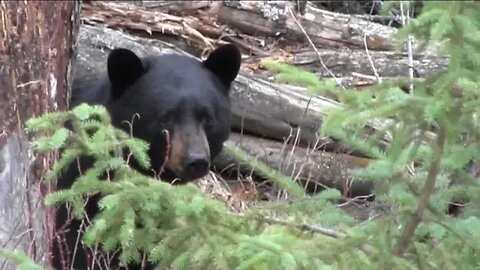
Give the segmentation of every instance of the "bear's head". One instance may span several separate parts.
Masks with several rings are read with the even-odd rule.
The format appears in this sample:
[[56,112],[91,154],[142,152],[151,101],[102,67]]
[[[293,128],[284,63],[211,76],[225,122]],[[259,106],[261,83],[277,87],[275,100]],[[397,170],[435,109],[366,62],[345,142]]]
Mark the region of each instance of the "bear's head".
[[213,159],[222,149],[223,144],[229,137],[231,125],[230,120],[231,108],[229,95],[231,84],[238,74],[241,62],[241,54],[235,45],[225,45],[213,50],[204,62],[185,55],[167,54],[142,58],[130,50],[121,48],[113,49],[108,58],[108,79],[110,87],[110,100],[107,105],[114,124],[130,133],[134,136],[146,140],[150,145],[149,154],[152,166],[150,173],[157,175],[162,170],[161,178],[165,180],[183,183],[197,179],[207,174]]

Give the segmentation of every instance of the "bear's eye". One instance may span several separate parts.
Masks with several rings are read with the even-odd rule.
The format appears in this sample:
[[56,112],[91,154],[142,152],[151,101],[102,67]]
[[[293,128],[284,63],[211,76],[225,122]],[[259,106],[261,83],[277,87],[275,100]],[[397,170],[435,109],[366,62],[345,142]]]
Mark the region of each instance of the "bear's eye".
[[170,121],[172,120],[172,118],[170,114],[166,114],[162,115],[158,120],[163,124],[167,124],[171,122]]
[[211,128],[213,125],[214,120],[212,116],[209,114],[203,114],[203,121],[206,128]]
[[206,108],[204,107],[202,108],[200,108],[197,112],[197,118],[204,126],[204,127],[208,129],[212,127],[214,123],[214,119],[211,112]]

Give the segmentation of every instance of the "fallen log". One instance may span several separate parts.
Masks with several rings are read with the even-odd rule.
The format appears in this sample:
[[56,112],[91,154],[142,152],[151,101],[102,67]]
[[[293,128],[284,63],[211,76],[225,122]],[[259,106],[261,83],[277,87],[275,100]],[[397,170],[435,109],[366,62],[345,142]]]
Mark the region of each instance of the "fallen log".
[[[310,20],[300,15],[296,20],[300,21],[301,25],[316,47],[325,48],[339,48],[344,47],[357,48],[364,48],[365,43],[364,39],[366,36],[368,49],[375,50],[393,50],[391,36],[396,30],[396,29],[372,22],[362,21],[368,23],[368,27],[364,28],[364,24],[355,23],[350,19],[341,18],[336,16],[330,16],[316,9],[315,14],[309,13],[315,17]],[[216,14],[218,17],[219,22],[226,24],[235,29],[239,29],[243,32],[252,35],[264,35],[272,37],[276,37],[281,36],[288,40],[306,42],[305,34],[292,17],[292,13],[289,10],[290,6],[287,1],[280,3],[266,3],[262,1],[254,2],[244,1],[246,2],[234,3],[222,6]],[[313,10],[310,6],[307,11]],[[369,32],[364,30],[369,28]]]
[[[398,30],[394,28],[367,21],[339,16],[310,7],[307,9],[314,18],[310,19],[300,16],[294,19],[288,10],[294,4],[287,1],[279,3],[271,3],[262,1],[220,2],[213,2],[209,5],[203,1],[195,5],[187,5],[183,3],[182,7],[197,10],[198,16],[193,16],[195,12],[189,11],[187,16],[177,16],[144,7],[123,3],[111,3],[94,2],[82,5],[82,22],[91,24],[102,23],[112,27],[118,27],[124,29],[142,30],[151,34],[156,33],[172,35],[205,45],[211,46],[213,42],[222,42],[222,37],[227,39],[237,35],[244,36],[248,35],[258,38],[270,37],[276,39],[281,38],[296,42],[306,40],[304,30],[316,47],[327,48],[337,48],[346,47],[360,49],[368,48],[374,50],[393,50],[391,36]],[[162,11],[167,10],[178,10],[178,3],[174,1],[159,1],[155,6],[160,6]],[[304,29],[301,29],[295,20],[299,21]],[[187,15],[180,12],[173,12],[180,15]],[[208,11],[202,11],[205,7],[209,7]]]
[[[232,133],[230,137],[230,142],[258,160],[279,171],[283,174],[292,178],[306,188],[308,192],[315,193],[326,188],[335,188],[341,191],[345,197],[360,196],[366,196],[371,194],[373,187],[372,183],[364,181],[360,179],[356,179],[350,174],[350,170],[356,168],[365,168],[371,160],[366,158],[357,157],[344,154],[338,154],[289,145],[274,141],[237,133]],[[214,161],[215,170],[227,178],[235,178],[238,172],[251,173],[259,177],[263,177],[251,171],[249,166],[239,164],[235,158],[224,151]]]
[[[154,37],[180,46],[182,50],[197,54],[194,49],[201,53],[222,43],[231,42],[242,48],[250,54],[262,57],[281,58],[294,65],[302,65],[322,77],[329,77],[333,74],[347,82],[353,72],[373,77],[375,69],[379,77],[390,77],[407,76],[409,67],[407,54],[390,51],[366,51],[365,47],[377,37],[388,39],[397,29],[366,21],[309,7],[308,10],[317,16],[312,21],[299,16],[302,26],[316,47],[328,48],[311,51],[310,45],[305,42],[309,49],[297,51],[282,52],[281,48],[289,42],[274,42],[280,38],[289,40],[290,44],[301,45],[299,37],[304,35],[299,26],[291,22],[293,17],[276,7],[277,13],[267,16],[264,9],[272,5],[284,5],[288,3],[276,3],[248,2],[230,3],[199,1],[200,2],[158,1],[151,4],[155,8],[146,8],[124,3],[103,3],[83,4],[82,21],[89,24],[103,24],[111,28],[119,28],[123,30],[140,30]],[[446,67],[446,59],[430,54],[414,53],[413,64],[417,77],[425,77]],[[343,33],[348,29],[354,32],[357,46],[330,46],[329,42],[351,43]],[[156,10],[165,10],[185,16],[177,16]],[[325,64],[327,71],[318,64],[320,57]],[[363,35],[359,28],[368,29],[369,35]],[[254,57],[249,57],[248,62],[257,61]],[[317,36],[324,41],[316,41]],[[278,44],[273,47],[269,44]],[[384,47],[378,45],[377,49]],[[332,31],[337,34],[327,33]],[[260,46],[262,39],[264,44]],[[335,38],[331,35],[340,36]]]
[[[335,102],[319,97],[310,99],[302,94],[298,87],[270,83],[253,77],[247,77],[240,74],[234,84],[232,91],[232,107],[233,129],[247,133],[269,138],[277,141],[275,153],[284,141],[293,142],[297,147],[303,145],[312,147],[321,144],[323,149],[342,148],[353,151],[327,138],[319,138],[317,131],[321,124],[321,113],[327,108],[338,106]],[[82,25],[78,36],[77,59],[74,69],[75,80],[90,80],[99,74],[106,71],[105,64],[108,55],[108,51],[116,47],[121,47],[133,50],[141,55],[164,53],[174,53],[187,54],[170,44],[161,41],[132,36],[124,33],[106,28]],[[321,176],[314,180],[322,185],[329,186],[347,183],[351,180],[344,172],[340,172],[341,166],[329,174],[325,174],[326,167],[314,169],[313,165],[309,165],[314,173],[327,175],[338,174],[338,178]],[[336,154],[329,154],[328,160],[317,155],[315,162],[322,164],[331,163],[330,159],[337,162],[346,157],[346,155],[340,155],[336,158],[330,158]],[[276,168],[278,159],[272,160],[266,159],[266,164]],[[256,147],[251,142],[246,150],[254,155],[259,154],[252,151]],[[229,167],[224,163],[214,163],[218,169]],[[304,154],[296,154],[303,160],[293,162],[297,164],[304,162]],[[356,167],[356,162],[347,162],[345,166]],[[364,193],[370,187],[364,187],[360,185],[359,189]],[[233,134],[232,138],[242,140]],[[224,159],[234,162],[234,158]],[[359,163],[368,162],[366,158]],[[239,143],[235,139],[231,139],[235,143]],[[304,175],[303,179],[310,179]],[[288,169],[284,172],[289,173]]]
[[[320,57],[331,72],[339,77],[347,76],[353,73],[358,73],[375,77],[374,68],[379,76],[384,79],[390,77],[408,76],[409,65],[407,54],[393,51],[369,51],[368,53],[364,50],[352,50],[348,48],[334,51],[322,49],[318,49],[318,54],[314,51],[307,51],[294,54],[293,59],[288,63],[304,68],[315,71],[315,73],[321,77],[330,77],[329,73],[320,67],[319,62]],[[413,54],[413,65],[416,77],[424,78],[445,69],[448,63],[447,59],[433,55],[419,54]]]

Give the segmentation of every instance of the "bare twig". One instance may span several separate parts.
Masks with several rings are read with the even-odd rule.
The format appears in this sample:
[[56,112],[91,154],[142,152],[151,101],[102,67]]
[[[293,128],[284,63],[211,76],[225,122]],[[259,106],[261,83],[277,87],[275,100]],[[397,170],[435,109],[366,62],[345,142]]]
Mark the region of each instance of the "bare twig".
[[160,168],[159,167],[158,176],[159,176],[163,173],[166,165],[169,161],[171,146],[171,140],[169,131],[165,129],[161,132],[165,134],[166,146],[166,148],[164,156],[164,161]]
[[[413,81],[414,75],[413,59],[412,44],[412,39],[411,35],[408,35],[407,42],[408,63],[409,69],[408,68],[409,74],[410,83],[409,86],[409,93],[413,95],[414,83],[414,79]],[[410,7],[408,4],[406,14],[403,6],[403,2],[401,2],[400,5],[401,12],[402,24],[404,26],[409,23],[410,23],[410,17],[409,15]]]
[[316,53],[319,59],[319,61],[322,66],[335,81],[336,81],[337,85],[345,89],[345,88],[342,83],[325,64],[320,53],[311,39],[308,34],[297,19],[296,18],[293,12],[290,7],[286,6],[292,18],[297,25],[305,36],[309,43],[312,47]]
[[[409,86],[409,93],[413,95],[414,87],[414,71],[413,60],[412,43],[412,39],[411,35],[408,35],[407,40],[407,52],[408,62]],[[402,26],[406,26],[405,25],[410,23],[410,5],[407,5],[407,11],[405,16],[405,11],[403,7],[403,2],[401,2],[400,5]],[[413,175],[414,172],[413,167],[414,167],[413,162],[407,166],[408,171]]]
[[[271,224],[277,224],[287,226],[293,226],[301,230],[323,235],[334,238],[339,239],[343,238],[348,235],[339,231],[322,227],[315,225],[303,223],[297,223],[297,224],[283,220],[271,217],[261,217],[260,219],[264,222]],[[365,244],[360,248],[364,253],[368,255],[372,254],[374,250],[372,246]],[[245,217],[245,214],[229,213],[232,215],[240,217]]]
[[[341,238],[346,236],[347,235],[343,233],[336,230],[324,228],[319,226],[310,224],[302,223],[294,224],[290,222],[281,219],[270,217],[261,217],[260,219],[265,222],[271,224],[278,224],[288,226],[293,226],[299,229],[328,236],[334,238]],[[240,213],[230,213],[231,215],[244,218],[245,216],[244,214]]]
[[[320,234],[335,238],[342,238],[346,236],[345,234],[335,230],[321,227],[316,225],[303,223],[298,223],[300,224],[294,224],[295,227],[302,230]],[[289,222],[277,218],[269,217],[262,217],[262,221],[272,224],[278,224],[288,226],[293,225]]]
[[376,80],[378,84],[382,83],[382,79],[378,74],[378,72],[374,64],[369,52],[367,41],[367,36],[365,32],[364,37],[364,46],[366,54],[372,68],[374,74],[376,78]]

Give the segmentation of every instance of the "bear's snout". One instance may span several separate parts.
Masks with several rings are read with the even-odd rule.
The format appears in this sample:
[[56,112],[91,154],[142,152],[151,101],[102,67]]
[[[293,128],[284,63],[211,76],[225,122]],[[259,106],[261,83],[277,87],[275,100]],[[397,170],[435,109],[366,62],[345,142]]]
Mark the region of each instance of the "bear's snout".
[[184,182],[192,181],[202,177],[208,174],[210,167],[210,150],[207,138],[203,128],[196,124],[180,124],[174,127],[172,136],[169,141],[170,149],[166,168],[175,174],[176,178],[180,178]]
[[196,179],[206,175],[208,172],[210,167],[210,163],[209,158],[206,154],[207,153],[192,153],[187,157],[185,161],[184,174],[187,177],[191,179]]

